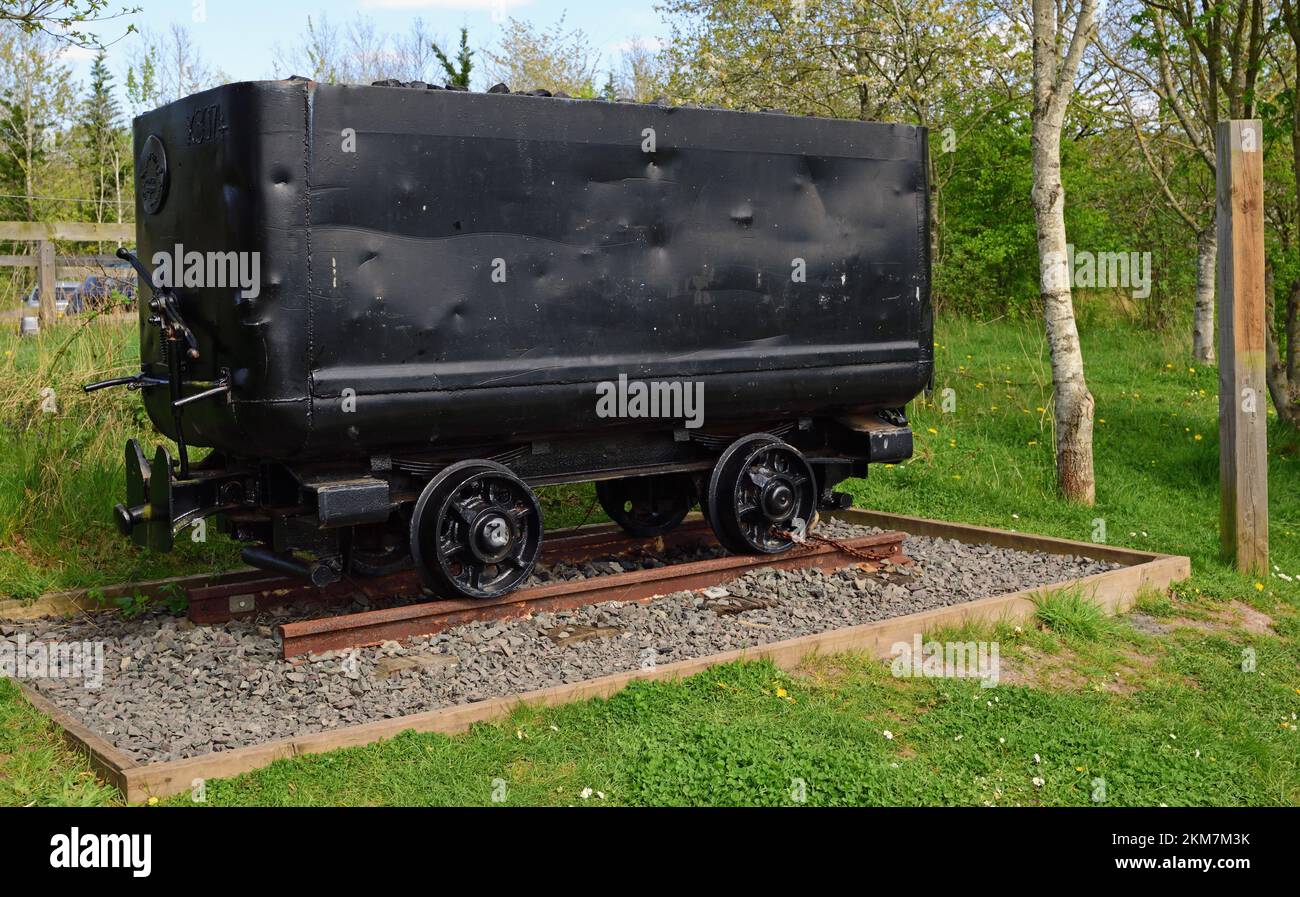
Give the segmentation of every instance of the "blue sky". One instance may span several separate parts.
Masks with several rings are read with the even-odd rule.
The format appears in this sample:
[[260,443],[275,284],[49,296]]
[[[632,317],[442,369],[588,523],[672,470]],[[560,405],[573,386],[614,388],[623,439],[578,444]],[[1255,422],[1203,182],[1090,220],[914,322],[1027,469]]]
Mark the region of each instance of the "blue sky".
[[[635,38],[664,38],[668,31],[651,0],[385,0],[186,0],[118,0],[114,5],[137,6],[142,10],[128,19],[104,24],[96,29],[105,42],[123,34],[125,20],[160,31],[175,23],[186,25],[208,64],[219,68],[236,81],[262,79],[272,75],[272,48],[277,42],[287,46],[303,29],[309,16],[327,15],[332,24],[343,25],[358,15],[369,17],[381,32],[404,32],[414,18],[422,18],[430,34],[454,44],[461,26],[468,26],[472,48],[492,44],[499,31],[499,21],[508,15],[547,27],[567,12],[566,25],[581,27],[604,56],[604,68],[617,60],[619,48]],[[125,69],[123,45],[139,38],[133,34],[109,49],[110,65],[118,75]],[[84,83],[89,68],[88,51],[70,52],[75,75]],[[203,21],[195,21],[197,7],[203,7]]]

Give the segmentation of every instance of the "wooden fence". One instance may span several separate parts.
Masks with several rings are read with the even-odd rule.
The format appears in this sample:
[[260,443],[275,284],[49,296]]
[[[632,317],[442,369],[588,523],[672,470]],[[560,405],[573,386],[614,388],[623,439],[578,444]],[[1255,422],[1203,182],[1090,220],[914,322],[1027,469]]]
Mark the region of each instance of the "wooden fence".
[[40,321],[42,328],[52,325],[56,316],[55,295],[58,268],[92,269],[118,263],[114,255],[78,255],[57,257],[55,253],[55,242],[103,242],[120,244],[134,240],[135,223],[55,222],[0,222],[0,242],[26,242],[38,244],[35,254],[13,255],[0,255],[0,267],[37,267],[40,302]]

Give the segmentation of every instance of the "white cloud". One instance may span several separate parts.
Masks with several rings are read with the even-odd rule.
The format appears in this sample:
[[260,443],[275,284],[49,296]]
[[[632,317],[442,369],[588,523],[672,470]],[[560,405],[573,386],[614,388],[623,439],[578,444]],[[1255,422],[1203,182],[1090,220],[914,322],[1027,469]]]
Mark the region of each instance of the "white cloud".
[[97,53],[96,49],[74,45],[67,45],[62,49],[62,54],[65,59],[75,62],[86,60],[93,60]]

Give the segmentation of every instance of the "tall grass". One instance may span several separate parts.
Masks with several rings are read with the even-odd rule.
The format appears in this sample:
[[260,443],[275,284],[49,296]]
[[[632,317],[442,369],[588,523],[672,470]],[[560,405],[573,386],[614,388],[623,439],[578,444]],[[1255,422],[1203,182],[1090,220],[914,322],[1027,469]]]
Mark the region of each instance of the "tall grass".
[[1043,625],[1067,638],[1095,641],[1115,631],[1116,625],[1114,619],[1107,616],[1098,604],[1085,596],[1078,587],[1048,591],[1034,597],[1036,617]]
[[122,388],[86,395],[81,387],[90,381],[133,373],[140,369],[135,321],[115,316],[90,315],[65,319],[37,335],[19,338],[16,327],[5,326],[0,334],[0,597],[28,597],[53,589],[172,574],[198,563],[221,566],[234,562],[230,546],[210,532],[207,545],[181,544],[175,556],[144,554],[119,535],[111,522],[111,506],[124,498],[123,450],[126,439],[136,436],[146,445],[161,441],[147,419],[139,396]]

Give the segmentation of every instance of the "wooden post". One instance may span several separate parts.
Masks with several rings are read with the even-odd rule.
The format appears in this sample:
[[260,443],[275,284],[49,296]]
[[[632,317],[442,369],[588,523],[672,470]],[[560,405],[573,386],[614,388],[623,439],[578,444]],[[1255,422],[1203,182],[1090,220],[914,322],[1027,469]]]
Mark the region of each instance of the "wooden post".
[[52,329],[56,319],[56,276],[55,245],[52,240],[41,240],[38,245],[39,324],[42,330]]
[[1234,561],[1239,570],[1263,576],[1268,572],[1267,450],[1266,431],[1268,396],[1265,375],[1265,260],[1263,210],[1263,130],[1260,120],[1236,120],[1217,123],[1217,184],[1220,459],[1221,499],[1221,544],[1225,558]]

